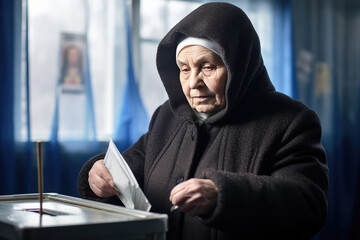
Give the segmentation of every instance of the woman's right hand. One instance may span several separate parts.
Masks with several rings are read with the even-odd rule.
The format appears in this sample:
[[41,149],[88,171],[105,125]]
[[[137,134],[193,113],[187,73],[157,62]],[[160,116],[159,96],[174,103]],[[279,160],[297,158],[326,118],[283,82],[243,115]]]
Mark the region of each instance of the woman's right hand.
[[89,185],[91,189],[97,196],[102,197],[110,197],[116,195],[120,194],[119,193],[115,188],[114,182],[112,177],[108,170],[104,164],[104,159],[96,161],[90,170],[88,175],[88,179]]

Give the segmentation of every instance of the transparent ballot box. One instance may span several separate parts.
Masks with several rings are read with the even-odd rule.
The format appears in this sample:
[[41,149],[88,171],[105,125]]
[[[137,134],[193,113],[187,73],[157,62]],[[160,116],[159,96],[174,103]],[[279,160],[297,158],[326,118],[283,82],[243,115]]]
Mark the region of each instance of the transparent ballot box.
[[90,239],[98,240],[133,239],[165,239],[167,228],[167,215],[146,212],[98,202],[52,193],[45,193],[43,196],[43,214],[38,213],[40,212],[39,194],[5,195],[0,197],[0,240],[35,240],[50,239],[54,240],[59,239]]

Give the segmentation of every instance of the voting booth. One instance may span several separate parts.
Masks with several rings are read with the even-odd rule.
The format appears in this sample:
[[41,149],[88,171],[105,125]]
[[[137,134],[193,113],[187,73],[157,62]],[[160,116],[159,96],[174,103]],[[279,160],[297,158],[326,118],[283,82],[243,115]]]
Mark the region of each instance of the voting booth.
[[166,238],[167,224],[167,215],[135,210],[109,204],[103,203],[52,193],[45,193],[43,196],[42,214],[40,214],[39,201],[39,194],[32,194],[10,195],[0,196],[0,240],[35,240],[50,239],[54,240],[59,239],[96,239],[100,240],[131,239],[153,239],[160,240]]

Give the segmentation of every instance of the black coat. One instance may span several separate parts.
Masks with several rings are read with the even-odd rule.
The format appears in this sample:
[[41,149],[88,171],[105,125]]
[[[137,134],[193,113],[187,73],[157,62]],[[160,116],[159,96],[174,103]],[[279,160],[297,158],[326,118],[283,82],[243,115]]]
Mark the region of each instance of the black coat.
[[[325,220],[327,204],[328,172],[325,153],[321,143],[321,129],[319,119],[313,111],[301,103],[275,91],[268,78],[262,59],[257,35],[246,15],[238,8],[226,3],[212,3],[203,5],[185,18],[168,33],[159,45],[157,57],[157,65],[160,75],[170,99],[157,109],[152,118],[148,132],[123,154],[152,205],[151,211],[169,214],[169,228],[168,239],[282,239],[308,239],[318,231]],[[225,91],[226,107],[199,125],[183,94],[178,77],[179,71],[175,63],[175,50],[178,39],[184,36],[208,37],[220,45],[222,58],[229,72]],[[170,212],[171,204],[169,200],[170,192],[176,184],[193,177],[211,179],[219,189],[217,206],[211,216],[201,217],[192,217],[179,211]],[[88,185],[87,178],[88,172],[94,162],[104,156],[100,154],[85,164],[79,176],[79,192],[82,197],[103,201],[116,202],[116,198],[100,199],[93,195]]]

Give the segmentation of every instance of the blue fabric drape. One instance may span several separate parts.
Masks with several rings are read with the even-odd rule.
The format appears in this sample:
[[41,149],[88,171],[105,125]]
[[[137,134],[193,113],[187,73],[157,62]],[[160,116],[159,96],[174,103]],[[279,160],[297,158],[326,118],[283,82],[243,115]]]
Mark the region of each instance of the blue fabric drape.
[[0,0],[0,76],[1,80],[0,95],[0,194],[13,193],[15,190],[17,182],[16,179],[16,167],[14,129],[14,112],[13,108],[14,96],[14,65],[15,61],[14,57],[15,53],[14,39],[15,35],[15,1]]
[[26,154],[26,164],[22,164],[25,178],[26,179],[24,189],[26,191],[31,191],[35,185],[33,185],[34,181],[31,181],[36,178],[32,170],[33,154],[33,147],[31,141],[31,137],[30,106],[30,89],[29,66],[29,39],[28,35],[29,30],[28,25],[29,21],[28,20],[28,0],[26,0],[25,3],[25,31],[25,47],[24,54],[25,62],[25,97],[26,101],[25,105],[26,105],[25,111],[26,127],[27,132],[26,133],[26,138],[24,147],[19,147],[16,149],[23,148]]
[[127,73],[125,86],[123,90],[122,100],[121,107],[119,114],[118,119],[113,137],[113,139],[117,146],[120,152],[125,150],[138,140],[139,137],[146,132],[149,122],[149,118],[148,116],[140,95],[139,90],[135,77],[132,55],[132,50],[131,29],[129,15],[126,7],[124,3],[125,20],[126,28],[127,54]]
[[86,59],[86,70],[85,74],[86,88],[86,94],[87,98],[86,105],[86,120],[87,118],[86,125],[86,132],[85,136],[87,140],[95,141],[96,139],[96,133],[97,133],[96,129],[96,125],[94,108],[93,93],[92,89],[90,67],[91,67],[90,63],[89,50],[88,44],[87,43],[86,52],[87,50]]
[[20,122],[19,110],[21,103],[20,88],[21,44],[22,7],[25,7],[24,16],[27,25],[27,0],[23,6],[22,0],[6,1],[0,0],[0,37],[0,72],[2,86],[0,95],[0,136],[1,140],[0,145],[0,194],[8,194],[32,192],[36,192],[36,170],[32,166],[36,165],[33,161],[34,146],[31,142],[30,128],[29,91],[29,75],[27,70],[29,65],[28,60],[28,39],[25,37],[23,58],[25,59],[25,85],[28,87],[24,94],[26,100],[25,109],[24,123],[26,131],[26,137],[24,142],[17,142],[15,124]]
[[[354,200],[356,204],[355,203],[355,208],[354,215],[352,219],[350,232],[349,235],[349,239],[360,239],[360,227],[359,229],[360,223],[360,185],[359,187],[360,181],[360,149],[357,147],[356,150],[357,150],[356,154],[358,161],[357,166],[358,164],[357,175],[357,181],[356,179],[354,180],[358,182],[357,187],[357,194]],[[360,93],[357,98],[357,104],[356,111],[357,121],[360,121]],[[354,146],[360,146],[360,128],[358,125],[357,127],[357,131],[353,133],[357,136],[357,140],[354,144]],[[357,50],[358,54],[357,52],[356,66],[360,66],[360,46]],[[357,75],[360,79],[360,68],[358,68],[357,71]]]
[[307,63],[310,71],[302,75],[302,80],[297,83],[301,88],[300,100],[306,103],[318,113],[323,127],[323,144],[326,150],[329,169],[328,213],[324,227],[314,239],[328,240],[337,239],[360,239],[359,225],[354,225],[360,223],[360,209],[360,147],[360,110],[360,73],[359,69],[360,59],[360,20],[359,16],[360,8],[360,2],[348,0],[316,1],[300,1],[295,1],[294,29],[296,29],[297,49],[298,58],[305,52],[309,57]]
[[46,183],[45,188],[48,184],[52,190],[52,192],[60,192],[61,175],[60,172],[61,167],[60,163],[59,154],[59,148],[60,148],[58,140],[59,122],[59,97],[60,91],[59,86],[59,82],[57,88],[55,95],[55,105],[54,114],[49,144],[49,151],[45,154],[50,157],[51,163],[44,166],[44,173],[45,171],[44,178],[46,179]]
[[274,66],[272,74],[270,77],[273,83],[276,90],[285,94],[293,98],[298,98],[295,70],[294,51],[293,31],[292,18],[292,4],[290,0],[273,0],[274,12],[274,25],[273,32],[274,36],[273,43],[273,52]]

